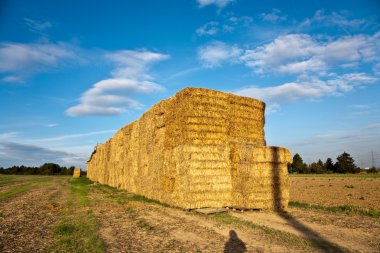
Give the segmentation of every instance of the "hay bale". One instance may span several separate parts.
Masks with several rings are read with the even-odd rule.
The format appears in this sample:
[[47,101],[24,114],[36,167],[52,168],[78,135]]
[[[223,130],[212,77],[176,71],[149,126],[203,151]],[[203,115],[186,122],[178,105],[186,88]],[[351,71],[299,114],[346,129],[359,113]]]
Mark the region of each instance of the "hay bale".
[[87,176],[94,181],[130,191],[172,205],[189,209],[205,207],[215,207],[234,206],[244,208],[267,208],[286,207],[289,197],[289,183],[286,165],[292,160],[288,149],[266,146],[264,128],[265,120],[264,116],[265,104],[258,100],[206,89],[194,88],[185,88],[171,98],[161,101],[144,113],[140,119],[120,129],[113,137],[103,144],[97,145],[87,164]]
[[79,168],[74,168],[73,173],[73,178],[79,178],[81,174],[81,169]]

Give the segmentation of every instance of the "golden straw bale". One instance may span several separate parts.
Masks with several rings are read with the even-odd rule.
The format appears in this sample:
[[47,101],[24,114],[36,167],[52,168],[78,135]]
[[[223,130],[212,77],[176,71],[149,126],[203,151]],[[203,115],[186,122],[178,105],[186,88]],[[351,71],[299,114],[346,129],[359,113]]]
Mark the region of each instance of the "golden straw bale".
[[79,178],[81,173],[81,169],[79,168],[74,168],[73,173],[73,178]]

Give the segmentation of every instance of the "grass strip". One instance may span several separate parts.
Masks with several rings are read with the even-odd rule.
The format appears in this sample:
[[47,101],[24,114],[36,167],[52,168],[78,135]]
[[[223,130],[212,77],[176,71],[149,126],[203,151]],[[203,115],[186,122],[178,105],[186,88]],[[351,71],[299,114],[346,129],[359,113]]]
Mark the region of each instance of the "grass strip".
[[40,182],[36,182],[30,183],[16,187],[13,188],[7,191],[1,192],[0,193],[0,201],[1,201],[8,198],[13,197],[21,193],[28,191],[33,188],[43,185],[48,183],[47,180],[41,180]]
[[306,209],[318,210],[323,211],[337,213],[343,213],[348,215],[357,214],[374,218],[380,218],[380,212],[373,208],[367,209],[366,209],[350,205],[334,206],[323,206],[315,204],[311,204],[302,202],[294,201],[290,201],[288,206],[292,207]]
[[117,201],[117,203],[122,204],[132,201],[147,203],[152,203],[157,204],[161,206],[168,207],[172,207],[169,205],[161,202],[157,200],[151,199],[141,195],[130,193],[129,193],[125,190],[120,190],[116,188],[111,187],[107,185],[97,184],[98,185],[94,186],[95,188],[106,194],[107,197],[113,199]]
[[55,241],[48,251],[49,252],[105,252],[105,243],[99,236],[98,231],[99,225],[92,211],[89,210],[88,187],[91,183],[87,178],[82,177],[77,179],[69,178],[70,192],[65,208],[61,214],[60,219],[53,232],[56,239]]
[[26,184],[28,185],[19,186],[21,187],[16,187],[8,191],[2,192],[0,192],[0,201],[1,201],[8,198],[16,195],[27,191],[31,189],[36,185],[32,184]]

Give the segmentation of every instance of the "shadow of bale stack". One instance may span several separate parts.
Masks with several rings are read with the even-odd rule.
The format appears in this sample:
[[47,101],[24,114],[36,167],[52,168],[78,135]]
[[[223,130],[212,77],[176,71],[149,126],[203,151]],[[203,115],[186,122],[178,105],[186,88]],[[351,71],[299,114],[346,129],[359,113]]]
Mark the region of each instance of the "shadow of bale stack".
[[[87,164],[87,176],[94,181],[130,191],[172,205],[188,209],[204,207],[213,207],[236,206],[243,208],[274,208],[274,203],[278,203],[286,208],[289,197],[289,183],[286,165],[292,160],[288,149],[266,146],[264,132],[264,116],[265,104],[258,100],[212,90],[196,88],[185,88],[172,97],[156,104],[138,120],[129,124],[118,131],[113,137],[103,144],[97,145]],[[279,196],[274,196],[275,187],[281,188]],[[279,198],[279,202],[273,202],[273,198]]]

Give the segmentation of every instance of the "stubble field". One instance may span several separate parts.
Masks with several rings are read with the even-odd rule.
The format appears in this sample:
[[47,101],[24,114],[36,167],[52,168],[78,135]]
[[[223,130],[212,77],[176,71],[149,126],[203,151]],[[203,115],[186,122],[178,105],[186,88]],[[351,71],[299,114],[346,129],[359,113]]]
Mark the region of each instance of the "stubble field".
[[75,179],[67,177],[32,176],[0,176],[0,252],[380,252],[379,190],[380,178],[363,176],[348,177],[326,176],[291,176],[291,198],[290,207],[284,212],[248,211],[244,212],[230,211],[222,214],[204,215],[171,207],[143,197],[98,184],[94,184],[85,178]]

